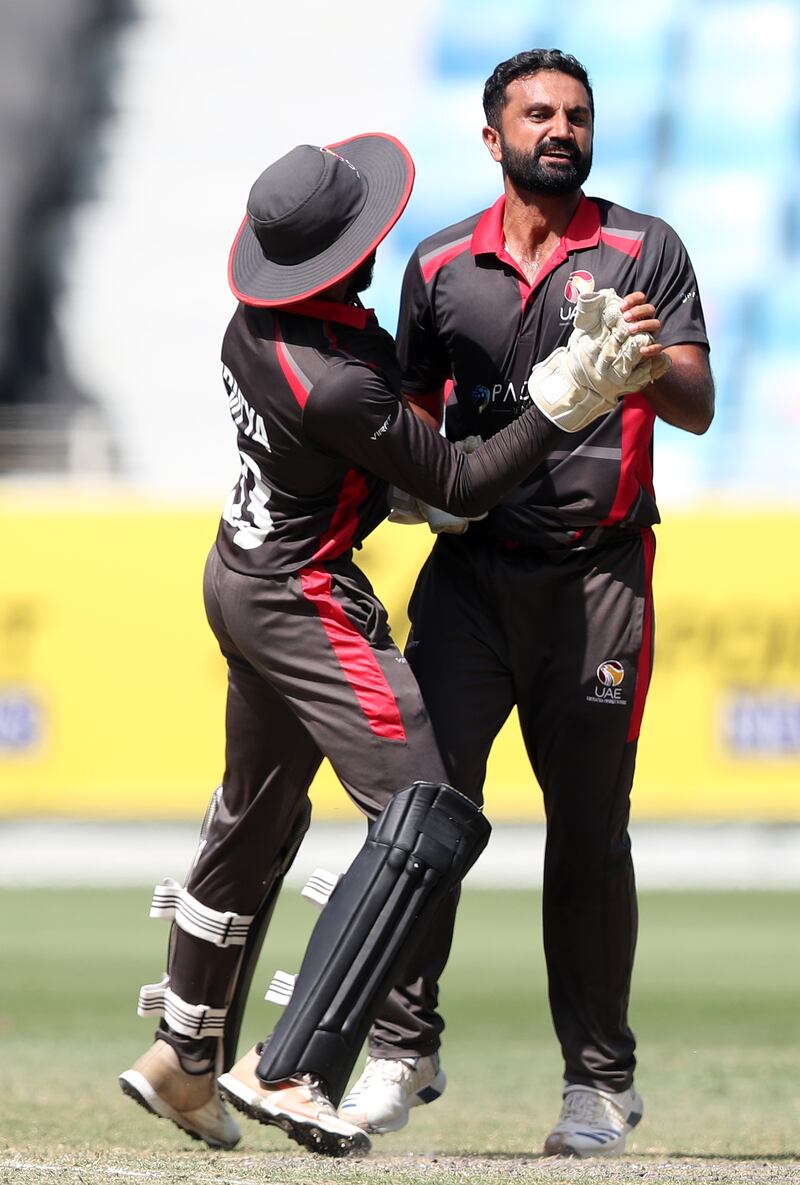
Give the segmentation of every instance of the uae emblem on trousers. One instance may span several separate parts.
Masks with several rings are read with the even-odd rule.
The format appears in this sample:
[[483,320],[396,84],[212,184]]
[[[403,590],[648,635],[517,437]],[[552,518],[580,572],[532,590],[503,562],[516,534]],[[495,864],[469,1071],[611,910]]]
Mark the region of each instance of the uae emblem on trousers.
[[625,674],[623,664],[616,660],[606,660],[598,666],[596,672],[597,684],[594,690],[594,696],[595,700],[611,701],[622,704],[626,702],[622,697],[621,686],[624,680]]

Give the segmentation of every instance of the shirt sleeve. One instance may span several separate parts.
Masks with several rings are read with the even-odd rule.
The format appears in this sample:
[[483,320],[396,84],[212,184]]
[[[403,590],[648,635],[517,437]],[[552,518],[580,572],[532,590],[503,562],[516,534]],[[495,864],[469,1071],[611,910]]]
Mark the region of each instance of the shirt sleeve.
[[641,266],[637,275],[637,285],[655,307],[662,326],[657,340],[665,346],[693,343],[709,346],[697,279],[684,244],[672,228],[659,219],[654,219],[646,234]]
[[463,453],[404,406],[377,374],[356,363],[342,362],[330,368],[312,389],[304,410],[303,425],[308,441],[328,453],[334,453],[426,502],[457,515],[476,516],[492,508],[502,496],[529,475],[552,446],[555,437],[562,435],[532,404],[517,419],[469,454]]
[[397,335],[397,349],[402,375],[402,388],[412,394],[431,394],[440,390],[451,374],[450,360],[436,330],[434,315],[417,253],[409,261],[403,278]]

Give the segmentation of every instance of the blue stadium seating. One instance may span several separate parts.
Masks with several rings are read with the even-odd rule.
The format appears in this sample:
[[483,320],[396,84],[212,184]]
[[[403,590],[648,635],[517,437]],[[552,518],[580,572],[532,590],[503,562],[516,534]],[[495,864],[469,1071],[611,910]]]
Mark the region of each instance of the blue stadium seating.
[[[381,250],[370,300],[388,328],[394,325],[404,264],[419,239],[488,205],[501,191],[501,173],[481,142],[483,82],[498,62],[526,48],[556,46],[577,56],[588,68],[596,96],[595,160],[586,191],[662,217],[679,231],[694,262],[708,320],[719,408],[712,430],[701,440],[659,424],[656,463],[658,487],[679,497],[747,490],[757,497],[762,477],[771,491],[800,500],[800,426],[794,407],[800,404],[800,339],[789,302],[800,267],[800,0],[663,0],[648,6],[603,5],[594,0],[410,0],[402,12],[361,0],[349,39],[330,41],[336,17],[324,0],[316,0],[275,27],[272,6],[234,0],[228,5],[177,6],[172,0],[142,0],[120,43],[114,99],[116,114],[104,138],[97,199],[82,203],[63,237],[71,258],[58,316],[66,352],[84,389],[97,393],[119,449],[119,470],[141,482],[183,490],[228,480],[228,451],[220,448],[221,407],[205,396],[195,402],[192,449],[175,452],[164,416],[173,416],[182,431],[183,404],[162,397],[169,390],[206,391],[217,366],[217,337],[230,305],[223,279],[228,248],[250,182],[264,164],[304,138],[321,144],[371,125],[392,131],[408,144],[417,166],[417,181],[408,209]],[[135,311],[136,339],[149,347],[130,351],[129,326],[107,294],[110,258],[116,287]],[[181,248],[180,301],[162,268]],[[174,351],[162,331],[169,322],[173,338],[197,343],[191,351]],[[221,61],[238,62],[217,85]],[[298,85],[297,61],[306,63],[308,77]],[[119,242],[141,243],[142,250],[119,251]]]

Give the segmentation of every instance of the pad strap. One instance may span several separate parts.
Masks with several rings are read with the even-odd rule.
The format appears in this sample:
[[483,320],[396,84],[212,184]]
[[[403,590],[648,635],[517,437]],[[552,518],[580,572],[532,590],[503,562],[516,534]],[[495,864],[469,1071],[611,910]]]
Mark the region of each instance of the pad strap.
[[231,912],[220,912],[202,904],[177,882],[169,878],[156,886],[150,911],[150,918],[162,918],[173,921],[184,931],[219,947],[240,946],[245,945],[249,928],[253,920],[253,915],[242,915]]
[[324,908],[337,885],[342,878],[342,874],[333,873],[318,867],[312,874],[301,891],[301,896],[320,908]]
[[140,990],[137,1011],[140,1017],[162,1017],[173,1031],[195,1038],[208,1037],[222,1037],[228,1008],[212,1008],[206,1005],[194,1005],[183,1000],[169,988],[169,976],[165,975],[159,984],[143,985]]
[[290,1001],[297,976],[286,972],[279,970],[276,971],[265,995],[265,1000],[285,1007]]

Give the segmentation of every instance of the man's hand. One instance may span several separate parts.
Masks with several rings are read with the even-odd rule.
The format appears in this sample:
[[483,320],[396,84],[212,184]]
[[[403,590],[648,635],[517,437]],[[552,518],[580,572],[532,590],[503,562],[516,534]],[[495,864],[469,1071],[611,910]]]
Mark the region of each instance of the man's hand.
[[670,361],[652,337],[660,328],[653,307],[646,304],[644,294],[636,293],[623,300],[611,288],[579,296],[574,328],[566,347],[561,347],[535,366],[528,381],[528,390],[535,404],[545,416],[565,431],[576,432],[614,409],[624,394],[640,390],[668,371]]

